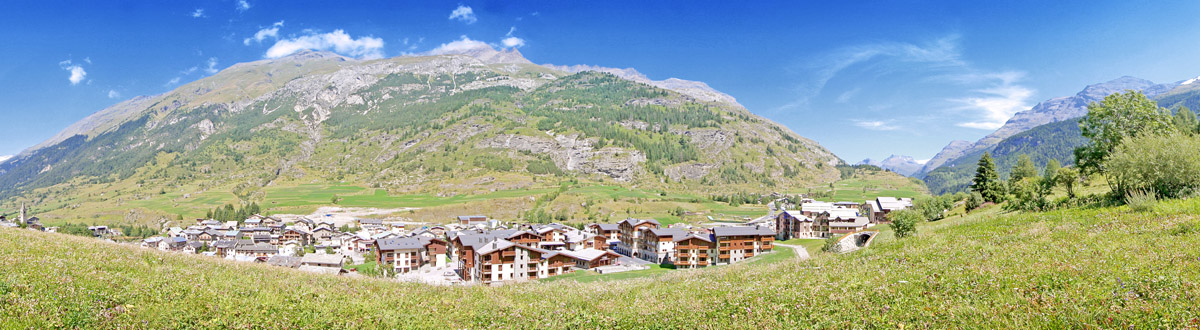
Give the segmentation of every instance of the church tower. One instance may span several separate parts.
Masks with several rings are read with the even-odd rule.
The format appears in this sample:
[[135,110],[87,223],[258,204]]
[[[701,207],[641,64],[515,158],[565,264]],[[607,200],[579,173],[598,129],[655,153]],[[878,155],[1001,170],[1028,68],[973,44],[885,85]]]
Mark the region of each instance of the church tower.
[[22,206],[21,204],[19,219],[20,223],[25,223],[26,219],[26,206],[24,202],[22,202]]

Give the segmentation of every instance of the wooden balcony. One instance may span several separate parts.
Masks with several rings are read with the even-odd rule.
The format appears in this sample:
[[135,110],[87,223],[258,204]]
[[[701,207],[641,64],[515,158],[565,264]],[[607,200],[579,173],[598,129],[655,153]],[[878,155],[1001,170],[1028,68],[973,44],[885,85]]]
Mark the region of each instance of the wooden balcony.
[[722,259],[728,259],[730,258],[730,254],[724,253],[720,254],[719,253],[719,258]]
[[674,255],[678,258],[684,259],[685,258],[689,258],[693,255],[692,254],[684,253],[678,253]]
[[515,253],[516,254],[514,250],[509,250],[501,252],[501,257],[515,257]]

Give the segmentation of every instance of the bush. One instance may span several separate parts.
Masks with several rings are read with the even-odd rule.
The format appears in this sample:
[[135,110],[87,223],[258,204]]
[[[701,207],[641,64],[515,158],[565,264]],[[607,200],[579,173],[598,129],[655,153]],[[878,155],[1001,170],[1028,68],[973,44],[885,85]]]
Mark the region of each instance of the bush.
[[984,200],[982,196],[979,192],[971,192],[970,196],[966,199],[965,206],[967,212],[971,211],[980,207],[984,204]]
[[824,241],[824,244],[821,249],[822,252],[833,252],[834,247],[835,247],[837,242],[843,235],[832,235]]
[[918,211],[906,209],[889,213],[888,217],[891,221],[890,225],[896,238],[903,238],[915,235],[917,231],[916,224],[924,219]]
[[1178,134],[1140,136],[1127,139],[1115,149],[1106,163],[1105,168],[1114,192],[1119,196],[1129,196],[1136,191],[1153,192],[1159,197],[1175,198],[1187,196],[1200,187],[1200,152],[1200,136],[1190,136]]
[[1125,200],[1126,204],[1129,205],[1130,209],[1136,212],[1144,212],[1152,210],[1157,202],[1156,194],[1155,193],[1143,190],[1135,190],[1126,195]]

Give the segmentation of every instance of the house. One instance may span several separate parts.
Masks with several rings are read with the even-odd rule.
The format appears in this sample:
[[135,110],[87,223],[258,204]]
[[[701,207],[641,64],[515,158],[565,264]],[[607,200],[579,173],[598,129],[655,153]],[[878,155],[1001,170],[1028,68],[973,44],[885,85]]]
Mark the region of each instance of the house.
[[310,253],[312,254],[307,254],[301,258],[300,264],[303,265],[334,268],[342,268],[344,261],[343,256],[338,254],[322,254]]
[[150,237],[143,240],[141,244],[141,247],[146,248],[158,248],[159,243],[163,240],[164,240],[164,237],[154,236],[156,237]]
[[575,264],[575,259],[565,254],[517,244],[503,240],[496,240],[479,247],[474,257],[473,268],[469,273],[472,277],[467,280],[475,280],[487,284],[509,281],[522,281],[550,277],[567,273]]
[[677,269],[706,267],[717,263],[718,247],[715,238],[710,234],[693,234],[680,237],[675,239],[675,250],[673,263]]
[[237,245],[238,240],[220,240],[213,243],[212,248],[216,252],[216,256],[223,258],[227,256],[232,254]]
[[636,257],[636,252],[641,248],[637,245],[640,243],[640,234],[643,229],[659,228],[661,225],[657,220],[649,219],[625,219],[618,223],[620,240],[617,243],[614,250],[619,253],[624,255]]
[[334,234],[334,230],[332,228],[324,226],[318,226],[312,233],[312,239],[317,242],[324,243],[330,243],[332,238]]
[[179,251],[183,250],[186,245],[188,241],[185,237],[170,237],[166,238],[159,242],[158,249],[165,251]]
[[862,214],[868,217],[871,223],[884,223],[889,222],[887,215],[891,212],[905,209],[913,207],[911,198],[878,197],[874,200],[867,200],[861,207]]
[[835,207],[832,203],[816,201],[809,200],[804,202],[800,206],[800,210],[802,215],[810,217],[813,217],[817,214],[834,209]]
[[775,233],[768,229],[760,226],[752,227],[738,226],[736,227],[719,227],[713,228],[713,236],[716,240],[718,248],[718,264],[725,264],[734,263],[763,253],[772,251]]
[[485,225],[488,223],[488,219],[486,216],[476,215],[471,216],[457,216],[457,224],[469,226],[478,225]]
[[816,215],[814,219],[813,226],[814,233],[819,237],[826,238],[836,234],[844,234],[866,229],[870,223],[867,217],[859,216],[859,209],[832,209]]
[[376,261],[380,266],[389,266],[398,274],[406,273],[415,270],[425,263],[425,246],[418,237],[407,237],[405,238],[389,238],[375,241]]
[[185,246],[182,251],[182,252],[190,254],[198,254],[204,248],[205,244],[201,242],[197,241],[190,241],[185,244]]
[[605,224],[595,223],[587,226],[586,231],[592,234],[597,235],[603,236],[610,240],[615,242],[620,240],[620,228],[618,224]]
[[445,267],[448,259],[448,242],[441,239],[424,237],[417,237],[422,243],[427,253],[426,264],[432,264],[436,267]]
[[560,253],[572,258],[575,262],[575,267],[583,269],[592,269],[600,267],[614,265],[621,256],[621,255],[611,251],[595,249],[585,249],[577,251],[567,251]]
[[675,250],[675,238],[681,238],[687,236],[687,232],[677,228],[646,228],[641,230],[640,236],[639,249],[636,254],[638,258],[660,264],[665,263],[670,263]]
[[265,262],[270,257],[279,254],[279,251],[277,247],[273,245],[262,242],[250,244],[243,239],[234,249],[234,256],[253,257]]
[[296,241],[303,245],[310,242],[310,234],[306,232],[299,229],[291,228],[283,231],[280,239],[284,241]]
[[798,211],[791,210],[781,212],[775,216],[775,228],[777,232],[777,240],[786,240],[796,238],[817,238],[818,236],[813,228],[813,219],[804,215]]
[[94,237],[104,237],[110,235],[111,233],[108,226],[89,226],[88,228],[92,233]]

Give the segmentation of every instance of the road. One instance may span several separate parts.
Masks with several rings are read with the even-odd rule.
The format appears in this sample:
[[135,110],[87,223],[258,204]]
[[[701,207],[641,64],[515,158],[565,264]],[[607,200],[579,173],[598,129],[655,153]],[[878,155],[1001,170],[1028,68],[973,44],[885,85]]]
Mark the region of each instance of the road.
[[775,243],[774,246],[780,246],[790,248],[794,251],[794,255],[797,259],[802,260],[806,260],[810,258],[810,256],[805,248],[801,246],[795,245],[790,245]]

